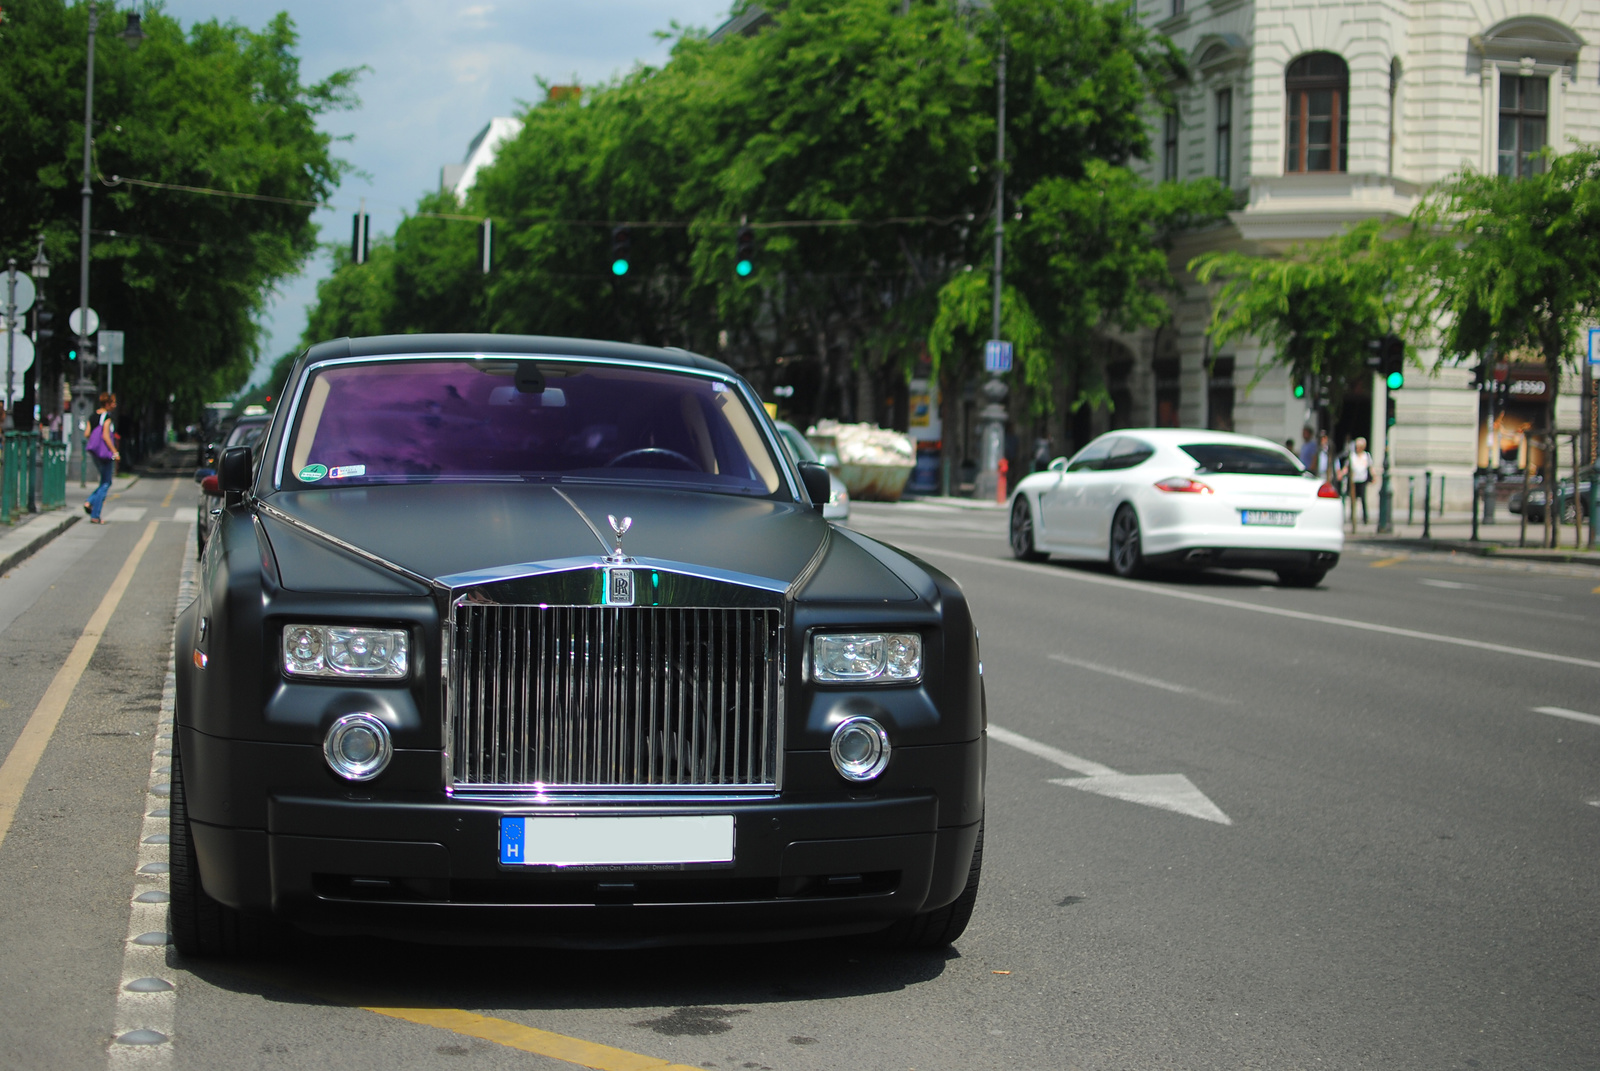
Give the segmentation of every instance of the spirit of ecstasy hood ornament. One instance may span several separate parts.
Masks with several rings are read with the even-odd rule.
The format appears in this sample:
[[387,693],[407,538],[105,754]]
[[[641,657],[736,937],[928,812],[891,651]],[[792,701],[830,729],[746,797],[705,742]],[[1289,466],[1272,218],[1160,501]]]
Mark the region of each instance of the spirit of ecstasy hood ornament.
[[610,556],[610,560],[620,562],[629,560],[624,553],[622,545],[623,537],[632,526],[632,517],[624,517],[619,524],[616,517],[608,514],[607,519],[614,535],[614,547]]

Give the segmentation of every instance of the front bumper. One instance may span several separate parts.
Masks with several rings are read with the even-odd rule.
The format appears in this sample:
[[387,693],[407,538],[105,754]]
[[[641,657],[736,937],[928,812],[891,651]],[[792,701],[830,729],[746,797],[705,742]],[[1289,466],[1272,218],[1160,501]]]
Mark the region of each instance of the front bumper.
[[[264,829],[204,820],[222,816],[207,806],[204,769],[225,755],[233,769],[249,769],[254,752],[283,746],[221,741],[189,731],[183,736],[186,786],[196,768],[192,829],[204,887],[213,898],[241,910],[278,916],[314,932],[367,934],[428,941],[629,947],[695,941],[780,939],[874,930],[953,901],[964,887],[981,814],[982,742],[897,750],[899,787],[891,791],[853,791],[837,782],[825,789],[787,790],[778,798],[707,801],[545,804],[451,800],[438,793],[385,793],[312,780],[268,789],[261,798]],[[498,833],[501,816],[544,812],[564,814],[733,814],[736,828],[735,862],[728,867],[673,870],[507,868],[498,863]],[[827,756],[790,752],[787,782],[812,785]]]

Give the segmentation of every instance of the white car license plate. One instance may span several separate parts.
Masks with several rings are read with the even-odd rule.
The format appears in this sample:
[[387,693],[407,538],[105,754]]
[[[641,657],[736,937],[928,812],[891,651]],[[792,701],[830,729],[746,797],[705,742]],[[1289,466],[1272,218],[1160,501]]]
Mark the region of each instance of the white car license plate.
[[500,861],[502,865],[569,866],[633,866],[732,863],[734,858],[735,821],[733,815],[653,816],[590,816],[504,816],[500,824]]
[[1297,513],[1293,511],[1247,510],[1241,510],[1242,524],[1248,526],[1268,526],[1291,527],[1296,524]]

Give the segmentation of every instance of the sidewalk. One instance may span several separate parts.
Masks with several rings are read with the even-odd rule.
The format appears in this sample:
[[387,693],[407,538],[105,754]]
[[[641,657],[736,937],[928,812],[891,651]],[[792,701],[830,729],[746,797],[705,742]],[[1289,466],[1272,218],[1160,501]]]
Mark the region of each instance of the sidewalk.
[[[1379,535],[1375,530],[1376,511],[1373,510],[1373,524],[1361,525],[1353,536],[1346,527],[1347,541],[1409,550],[1444,551],[1515,560],[1587,564],[1600,567],[1600,551],[1574,547],[1574,530],[1570,524],[1561,528],[1561,547],[1544,549],[1538,545],[1543,536],[1543,524],[1529,523],[1527,530],[1527,546],[1519,546],[1521,518],[1504,510],[1498,511],[1495,524],[1480,524],[1477,542],[1472,541],[1471,514],[1452,512],[1432,519],[1426,538],[1420,516],[1406,523],[1404,510],[1397,510],[1393,532]],[[1586,544],[1589,530],[1585,526],[1583,536]]]
[[[74,495],[76,487],[75,481],[68,479],[68,503],[66,507],[34,515],[24,514],[24,519],[10,526],[0,526],[0,574],[6,573],[25,560],[74,524],[87,519]],[[125,492],[137,484],[141,477],[136,474],[129,477],[118,477],[108,498]]]

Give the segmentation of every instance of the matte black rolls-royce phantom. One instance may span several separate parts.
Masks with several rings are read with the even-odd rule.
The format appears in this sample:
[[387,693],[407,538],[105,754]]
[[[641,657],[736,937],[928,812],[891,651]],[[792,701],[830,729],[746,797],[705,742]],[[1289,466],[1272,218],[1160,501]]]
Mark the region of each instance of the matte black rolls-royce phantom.
[[976,634],[961,590],[933,567],[821,517],[828,471],[791,461],[751,386],[724,364],[683,351],[546,337],[420,335],[327,341],[298,359],[262,445],[219,458],[220,511],[201,560],[198,599],[179,616],[176,744],[172,767],[172,930],[180,952],[216,956],[252,950],[283,921],[319,933],[372,934],[427,941],[614,945],[876,933],[904,945],[943,945],[963,932],[978,890],[984,809],[985,711]]

